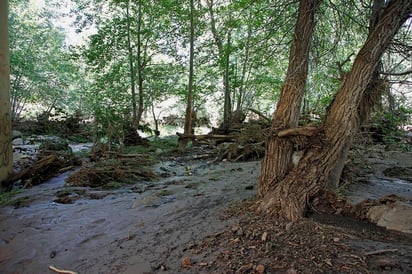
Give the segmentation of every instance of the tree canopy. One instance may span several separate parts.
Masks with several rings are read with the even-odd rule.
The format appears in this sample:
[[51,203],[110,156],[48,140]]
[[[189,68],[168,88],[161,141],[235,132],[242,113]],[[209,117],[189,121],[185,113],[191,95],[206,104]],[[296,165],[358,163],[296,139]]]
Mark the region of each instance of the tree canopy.
[[[103,1],[98,0],[90,1],[77,0],[62,2],[47,0],[44,6],[35,6],[36,1],[12,0],[10,4],[10,24],[12,108],[13,118],[18,120],[22,112],[33,104],[42,106],[44,110],[61,109],[70,112],[80,109],[103,127],[106,135],[123,127],[125,123],[140,124],[153,121],[153,114],[162,115],[156,107],[168,100],[173,103],[174,114],[183,118],[188,91],[190,34],[190,4],[186,1],[121,1],[117,0]],[[208,0],[193,2],[196,12],[194,28],[193,83],[193,109],[212,120],[216,126],[228,120],[234,112],[252,108],[269,115],[274,109],[287,68],[289,46],[293,38],[293,30],[298,10],[298,1],[248,1]],[[307,115],[323,116],[336,91],[353,63],[355,57],[367,35],[373,1],[326,1],[321,4],[315,18],[316,22],[309,54],[309,67],[301,113]],[[410,103],[407,87],[412,64],[410,56],[411,26],[408,20],[384,54],[380,72],[392,87],[384,95],[386,105],[392,113],[409,109]],[[68,28],[75,28],[79,34],[87,29],[93,29],[94,33],[81,45],[69,47],[66,43],[64,30],[55,22],[68,15],[75,19]],[[58,7],[70,3],[71,10],[63,14]]]

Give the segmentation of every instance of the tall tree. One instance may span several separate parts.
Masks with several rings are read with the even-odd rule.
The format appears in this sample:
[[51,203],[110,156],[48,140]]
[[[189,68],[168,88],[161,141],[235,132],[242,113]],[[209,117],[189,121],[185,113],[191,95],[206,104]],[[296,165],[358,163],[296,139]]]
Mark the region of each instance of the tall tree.
[[[194,93],[193,89],[194,67],[193,68],[194,62],[194,45],[195,35],[194,12],[195,14],[194,0],[190,0],[190,40],[189,45],[190,43],[189,50],[189,77],[188,81],[187,102],[185,116],[184,135],[188,135],[192,133],[192,125],[194,121],[192,121],[193,101],[193,93]],[[179,140],[179,151],[183,151],[187,144],[188,140],[189,139],[183,138]]]
[[[366,90],[380,61],[382,55],[397,32],[410,15],[412,11],[412,0],[394,0],[387,2],[371,30],[363,46],[357,55],[351,70],[347,75],[329,108],[327,116],[320,127],[310,127],[296,128],[296,126],[272,127],[273,131],[271,139],[292,139],[296,136],[301,136],[309,138],[304,155],[295,168],[280,169],[273,173],[273,166],[266,164],[271,161],[275,166],[279,148],[269,146],[267,150],[266,162],[262,167],[259,189],[259,195],[263,197],[260,208],[262,210],[273,211],[277,210],[280,215],[293,221],[303,217],[309,202],[325,188],[330,174],[336,165],[343,150],[350,143],[360,124],[359,106],[365,95]],[[291,146],[290,141],[286,141],[288,147],[285,151],[289,160],[291,157]],[[291,101],[287,104],[296,105],[297,101]],[[296,29],[303,26],[298,23]],[[287,160],[283,155],[282,159]],[[294,69],[289,66],[289,70]]]
[[[231,30],[229,26],[227,29],[225,35],[227,37],[222,37],[218,30],[217,26],[217,22],[214,9],[216,5],[213,0],[206,0],[207,4],[210,18],[211,31],[218,51],[218,62],[219,66],[222,71],[223,79],[223,90],[224,96],[223,117],[223,121],[221,129],[225,131],[228,131],[230,124],[231,112],[231,97],[229,83],[230,83],[229,74],[229,68],[231,48]],[[229,15],[227,19],[229,22],[231,21],[230,10]],[[223,42],[223,39],[226,39],[226,43]]]
[[13,162],[12,149],[12,133],[10,99],[10,74],[9,51],[8,24],[8,1],[0,1],[0,183],[6,180],[11,175]]
[[260,176],[259,189],[259,195],[263,196],[271,189],[283,179],[293,166],[291,161],[293,150],[293,143],[286,139],[277,137],[275,134],[282,129],[291,128],[295,128],[298,124],[302,99],[304,95],[308,71],[309,52],[312,35],[315,25],[315,14],[319,7],[321,1],[317,0],[302,0],[300,2],[297,22],[295,29],[295,33],[289,55],[289,67],[283,84],[281,90],[280,98],[277,104],[276,110],[273,116],[273,122],[271,128],[272,133],[276,136],[269,138],[266,150],[267,152],[262,162],[262,171]]
[[28,111],[26,107],[30,104],[36,104],[36,110],[46,110],[50,111],[54,108],[59,108],[69,112],[74,112],[79,106],[79,94],[76,90],[80,81],[78,72],[79,66],[70,60],[63,30],[54,25],[56,8],[51,0],[48,5],[36,7],[30,1],[14,0],[10,3],[9,17],[11,80],[11,93],[12,115],[13,121],[18,120],[21,114]]

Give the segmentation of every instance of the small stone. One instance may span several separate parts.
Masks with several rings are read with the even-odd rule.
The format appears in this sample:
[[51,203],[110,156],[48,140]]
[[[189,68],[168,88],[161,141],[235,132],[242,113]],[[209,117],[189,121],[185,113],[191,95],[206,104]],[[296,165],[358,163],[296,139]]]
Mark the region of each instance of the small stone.
[[293,222],[289,222],[286,226],[286,228],[285,226],[286,231],[290,231],[293,225]]
[[261,240],[265,242],[266,242],[268,237],[268,233],[266,232],[265,231],[262,235]]
[[265,267],[262,265],[258,265],[255,270],[256,270],[257,273],[262,274],[265,272]]
[[333,240],[333,242],[338,243],[336,242],[340,242],[340,238],[336,237],[334,237]]
[[184,257],[181,261],[181,263],[182,267],[186,268],[190,268],[193,264],[190,258],[186,257]]
[[233,233],[236,233],[240,228],[240,226],[236,225],[234,226],[233,226],[231,230],[232,230]]
[[287,270],[286,273],[287,274],[298,274],[298,272],[293,268],[291,268]]

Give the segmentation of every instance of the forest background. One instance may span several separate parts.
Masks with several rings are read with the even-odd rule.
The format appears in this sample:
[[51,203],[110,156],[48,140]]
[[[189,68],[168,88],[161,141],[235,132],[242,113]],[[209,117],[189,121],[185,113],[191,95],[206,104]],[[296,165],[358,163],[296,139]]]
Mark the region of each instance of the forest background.
[[[121,142],[126,124],[155,126],[155,122],[183,126],[188,95],[190,44],[192,38],[194,46],[193,71],[193,96],[191,109],[199,120],[216,127],[229,120],[233,113],[254,109],[270,117],[273,112],[288,65],[288,55],[298,10],[297,1],[231,1],[194,1],[194,37],[190,37],[190,6],[188,1],[19,1],[10,1],[9,29],[10,36],[12,115],[14,122],[24,118],[48,119],[59,114],[80,116],[85,120],[93,121],[94,135]],[[322,118],[368,33],[371,1],[325,1],[316,17],[316,27],[310,50],[309,73],[301,111],[303,117]],[[375,122],[390,121],[389,127],[407,125],[411,113],[410,72],[412,65],[410,47],[410,24],[406,24],[398,34],[396,40],[382,58],[382,68],[388,87],[383,94],[381,108],[374,112],[372,118]],[[67,24],[72,34],[67,36]],[[85,38],[80,44],[77,38]]]

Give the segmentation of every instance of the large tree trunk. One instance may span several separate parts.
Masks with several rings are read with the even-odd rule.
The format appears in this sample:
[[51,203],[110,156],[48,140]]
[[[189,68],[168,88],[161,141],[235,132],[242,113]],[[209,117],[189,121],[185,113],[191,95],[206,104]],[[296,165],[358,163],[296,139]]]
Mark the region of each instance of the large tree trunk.
[[314,27],[315,26],[314,17],[321,1],[317,0],[302,0],[300,2],[298,19],[296,24],[294,37],[290,51],[289,65],[286,77],[281,89],[280,97],[273,118],[271,129],[271,135],[267,143],[266,154],[263,160],[262,165],[259,183],[259,196],[262,197],[267,193],[274,188],[275,185],[283,179],[293,166],[291,162],[292,156],[293,145],[287,138],[280,138],[276,136],[279,131],[283,129],[297,127],[299,118],[301,102],[305,92],[305,88],[308,71],[309,48]]
[[0,1],[0,183],[4,182],[12,173],[13,156],[12,153],[12,136],[11,117],[10,94],[10,75],[9,52],[8,23],[8,1]]
[[[385,8],[355,60],[352,69],[346,78],[332,103],[327,116],[317,135],[312,135],[311,145],[297,166],[269,192],[265,194],[262,200],[260,209],[272,211],[277,209],[280,215],[294,221],[304,216],[309,201],[325,188],[328,177],[335,166],[344,148],[350,143],[360,124],[359,107],[377,66],[384,51],[398,30],[407,19],[412,10],[412,0],[396,0],[390,2]],[[290,130],[284,136],[290,136],[294,131]]]

